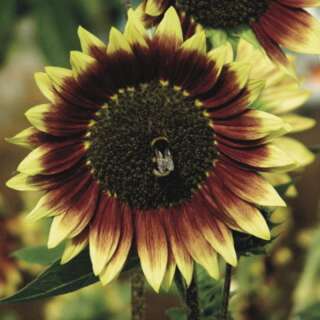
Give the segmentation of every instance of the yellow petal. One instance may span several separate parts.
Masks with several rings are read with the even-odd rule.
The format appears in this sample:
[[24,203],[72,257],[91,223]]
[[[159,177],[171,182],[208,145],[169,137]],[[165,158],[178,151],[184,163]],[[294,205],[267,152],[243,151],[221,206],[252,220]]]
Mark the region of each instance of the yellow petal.
[[174,260],[173,259],[169,259],[166,272],[161,285],[162,287],[165,291],[169,291],[171,287],[174,277],[176,269],[176,264]]
[[199,225],[202,233],[208,242],[210,243],[214,250],[218,253],[224,258],[226,262],[235,267],[237,264],[237,257],[235,249],[234,244],[232,233],[230,229],[224,224],[216,219],[215,225],[211,224],[203,224]]
[[24,147],[28,148],[32,148],[33,146],[31,142],[30,143],[30,138],[38,131],[34,128],[32,127],[28,127],[30,128],[25,129],[19,133],[14,136],[10,138],[6,138],[5,140],[10,143]]
[[30,177],[29,176],[25,174],[19,173],[6,182],[6,185],[10,188],[20,191],[38,191],[39,189],[39,187],[34,184],[33,185],[30,181]]
[[261,80],[249,80],[247,86],[247,88],[250,93],[248,104],[248,107],[259,98],[263,91],[265,87],[265,81]]
[[291,129],[290,133],[302,132],[303,131],[310,129],[316,125],[316,120],[311,118],[304,117],[297,114],[287,114],[280,117],[282,118],[284,122],[288,123],[290,125]]
[[90,55],[90,48],[95,47],[96,47],[104,49],[105,48],[105,44],[98,38],[94,35],[92,34],[81,26],[79,26],[78,30],[78,34],[80,41],[82,50],[85,54]]
[[181,48],[186,51],[196,51],[202,54],[206,54],[207,50],[206,45],[206,36],[204,31],[196,33],[191,37],[189,38],[182,44]]
[[82,74],[93,64],[97,61],[96,60],[90,56],[78,51],[71,51],[70,56],[70,61],[72,68],[73,74],[75,78],[79,77]]
[[132,219],[131,214],[131,210],[127,207],[125,207],[122,212],[122,221],[121,238],[117,249],[114,255],[100,275],[100,279],[103,285],[106,285],[112,281],[121,271],[126,261],[131,247],[133,235]]
[[72,227],[65,224],[64,221],[65,214],[61,214],[59,215],[54,217],[50,227],[49,235],[48,239],[48,243],[47,245],[49,249],[56,247],[58,245],[69,236],[72,231]]
[[93,220],[90,224],[89,242],[90,256],[92,262],[94,275],[101,275],[107,264],[114,255],[119,245],[121,229],[121,217],[119,214],[119,205],[117,200],[103,195],[101,198]]
[[275,114],[283,114],[296,109],[301,106],[307,101],[310,96],[310,92],[306,90],[300,88],[297,83],[293,84],[289,84],[290,86],[286,85],[286,84],[274,86],[265,89],[260,97],[260,101],[263,106],[263,110],[271,112]]
[[42,72],[37,72],[39,73],[35,73],[34,77],[38,87],[42,93],[50,102],[54,102],[55,98],[54,89],[52,85],[51,81],[49,77],[46,73]]
[[158,212],[138,212],[136,216],[136,233],[137,249],[140,260],[142,270],[153,289],[157,292],[159,292],[160,287],[166,272],[166,270],[168,259],[168,249],[166,237]]
[[162,14],[165,8],[163,4],[167,2],[164,0],[147,0],[146,2],[145,9],[145,13],[151,16],[158,16]]
[[223,64],[225,64],[233,62],[234,58],[233,50],[231,44],[228,42],[227,42],[223,45],[213,49],[208,53],[209,57],[216,61],[216,60],[223,61]]
[[243,88],[246,84],[248,81],[250,73],[250,71],[252,67],[252,65],[248,63],[238,62],[234,62],[229,64],[229,69],[234,72],[236,76],[236,80],[240,88]]
[[237,196],[231,192],[226,188],[221,180],[214,175],[209,182],[209,186],[211,195],[215,200],[219,208],[234,221],[243,231],[262,239],[270,240],[271,236],[269,228],[263,216],[259,210],[254,206],[244,201]]
[[[273,206],[271,207],[280,206],[286,206],[285,202],[282,199],[277,192],[272,186],[269,182],[255,172],[242,169],[237,166],[225,163],[221,161],[217,161],[215,164],[215,170],[217,174],[226,187],[234,194],[240,198],[248,202],[261,206]],[[251,183],[247,183],[248,180]]]
[[301,22],[302,17],[298,17],[300,18],[299,25],[296,23],[293,24],[293,27],[287,26],[291,28],[288,32],[289,36],[283,36],[278,39],[279,43],[284,46],[291,50],[303,53],[312,54],[320,54],[320,23],[318,19],[307,13],[305,13],[304,16],[305,21]]
[[43,147],[40,146],[29,153],[25,159],[20,163],[17,169],[19,172],[24,173],[30,175],[34,175],[38,174],[42,172],[44,168],[42,164],[41,158],[46,154],[47,150]]
[[76,237],[68,241],[64,250],[61,260],[61,264],[63,264],[67,263],[75,257],[82,251],[87,247],[89,241],[88,240],[88,235],[87,228],[86,230]]
[[62,211],[57,210],[48,206],[48,197],[49,196],[45,195],[40,198],[40,199],[34,208],[26,217],[27,221],[34,222],[46,217],[52,216],[56,216],[62,213]]
[[124,35],[117,29],[113,27],[112,27],[110,31],[109,38],[109,42],[107,50],[107,55],[112,55],[118,52],[118,51],[122,51],[126,52],[130,54],[133,54],[131,47],[128,41]]
[[219,277],[219,268],[216,251],[212,247],[202,234],[200,229],[193,223],[190,217],[195,212],[189,212],[187,208],[183,208],[180,217],[179,223],[177,227],[183,235],[186,249],[187,249],[194,260],[205,268],[210,276],[216,279],[220,278]]
[[283,150],[277,146],[273,144],[268,144],[250,149],[236,149],[228,147],[224,145],[219,145],[219,149],[225,154],[237,161],[248,165],[257,168],[264,169],[268,169],[274,171],[284,171],[291,170],[296,167],[297,163],[287,154]]
[[46,67],[45,70],[55,88],[58,90],[62,87],[66,79],[71,78],[73,75],[72,71],[68,69],[64,68],[56,67]]
[[238,44],[236,58],[237,61],[248,62],[252,61],[252,56],[256,54],[258,52],[256,51],[261,52],[261,51],[256,50],[256,48],[250,43],[246,40],[242,38],[240,38]]
[[172,45],[177,48],[182,44],[183,40],[183,34],[179,16],[178,15],[176,11],[173,7],[170,7],[166,12],[163,19],[162,20],[158,26],[156,32],[155,36],[157,37],[165,42],[169,39],[173,42],[168,45]]
[[[165,224],[166,230],[167,235],[170,249],[169,253],[173,252],[172,253],[175,261],[177,265],[187,284],[190,285],[193,275],[194,268],[193,261],[186,248],[185,247],[183,238],[176,228],[176,222],[171,218],[177,214],[173,212],[163,212],[163,220]],[[170,258],[170,254],[168,258]]]
[[25,114],[25,115],[28,120],[33,126],[41,131],[46,132],[47,132],[46,124],[44,120],[45,114],[49,112],[52,108],[51,104],[43,104],[36,106],[29,109]]
[[223,67],[226,63],[231,63],[233,60],[233,50],[230,43],[226,42],[225,44],[217,48],[211,50],[208,54],[209,59],[213,60],[215,62],[217,70],[217,77],[219,76]]
[[299,167],[303,167],[308,165],[312,163],[315,159],[315,155],[310,151],[300,142],[294,139],[286,137],[281,137],[276,139],[275,138],[274,144],[275,144],[282,148],[298,165],[297,170]]
[[125,38],[126,38],[131,46],[136,45],[138,45],[145,48],[149,48],[145,38],[146,34],[146,31],[143,26],[141,22],[136,17],[133,10],[131,8],[128,12],[128,21],[125,28],[124,34]]

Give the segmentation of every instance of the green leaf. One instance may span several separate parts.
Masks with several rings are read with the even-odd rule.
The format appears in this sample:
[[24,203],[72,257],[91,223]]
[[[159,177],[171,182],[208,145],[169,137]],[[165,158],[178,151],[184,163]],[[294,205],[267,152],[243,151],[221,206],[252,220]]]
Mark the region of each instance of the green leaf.
[[207,31],[207,35],[210,40],[213,47],[218,47],[224,44],[228,40],[228,36],[226,32],[224,30],[220,29],[210,29]]
[[310,151],[314,153],[315,155],[319,155],[320,153],[320,145],[315,145],[310,147]]
[[315,303],[304,310],[298,314],[297,314],[296,318],[293,319],[295,320],[319,320],[320,318],[320,303]]
[[29,247],[23,248],[14,252],[12,255],[13,256],[18,259],[24,261],[28,263],[44,265],[48,265],[54,262],[60,258],[62,254],[64,249],[64,245],[61,245],[53,249],[48,250],[47,246],[39,246]]
[[198,285],[199,299],[201,310],[201,319],[219,319],[220,315],[223,298],[223,294],[224,280],[215,280],[210,277],[205,269],[197,264],[197,281]]
[[54,65],[65,66],[69,66],[69,52],[72,50],[79,49],[80,46],[77,37],[78,20],[73,9],[72,2],[61,0],[32,0],[32,10],[37,26],[37,39],[40,47],[48,63]]
[[170,320],[187,320],[187,315],[186,310],[185,310],[181,308],[169,308],[171,309],[166,310],[166,314]]
[[289,182],[275,186],[275,188],[280,195],[280,196],[284,198],[285,197],[287,192],[289,188],[295,184],[296,180],[297,179],[291,179]]
[[0,300],[0,304],[21,302],[39,299],[42,298],[50,297],[74,291],[94,283],[98,281],[98,278],[93,275],[88,251],[86,250],[67,264],[61,265],[59,260],[54,263],[34,280],[15,294],[7,298]]
[[[59,260],[54,263],[34,280],[15,294],[12,296],[0,300],[0,304],[7,304],[23,302],[45,298],[64,294],[75,291],[88,286],[100,280],[93,274],[88,250],[85,250],[75,258],[68,263],[63,265],[61,265]],[[137,265],[137,257],[129,258],[129,259],[123,271],[128,271]]]

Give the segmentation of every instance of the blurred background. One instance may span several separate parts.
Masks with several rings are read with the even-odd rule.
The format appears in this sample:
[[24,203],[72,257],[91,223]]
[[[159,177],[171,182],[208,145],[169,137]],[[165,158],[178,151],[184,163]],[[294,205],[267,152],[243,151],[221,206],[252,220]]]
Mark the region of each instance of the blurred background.
[[[125,20],[125,1],[117,0],[1,0],[0,19],[0,204],[0,295],[5,296],[11,294],[34,278],[46,266],[29,263],[15,258],[12,252],[24,246],[45,245],[48,227],[48,222],[29,223],[24,220],[25,213],[33,207],[39,195],[33,193],[21,193],[12,191],[5,187],[5,183],[13,174],[18,163],[28,151],[6,143],[3,138],[12,136],[28,126],[24,113],[29,107],[42,103],[44,99],[37,88],[33,79],[34,72],[43,70],[44,65],[68,66],[69,51],[80,49],[77,37],[77,26],[81,25],[106,40],[110,25],[122,26]],[[297,195],[289,199],[290,209],[277,211],[273,216],[274,222],[280,223],[281,235],[268,250],[268,255],[242,258],[233,283],[233,289],[236,293],[231,300],[231,307],[236,320],[320,320],[320,229],[319,225],[320,163],[319,159],[297,176]],[[0,320],[122,320],[129,319],[130,311],[130,288],[125,275],[105,289],[98,284],[68,295],[36,302],[0,307]],[[320,120],[320,57],[304,57],[298,57],[298,69],[300,74],[306,81],[305,85],[313,92],[313,96],[300,113]],[[180,302],[174,290],[166,294],[156,295],[149,289],[147,296],[147,319],[170,319],[166,314],[166,309],[180,306]],[[319,145],[320,135],[320,124],[313,129],[296,137],[309,146]]]

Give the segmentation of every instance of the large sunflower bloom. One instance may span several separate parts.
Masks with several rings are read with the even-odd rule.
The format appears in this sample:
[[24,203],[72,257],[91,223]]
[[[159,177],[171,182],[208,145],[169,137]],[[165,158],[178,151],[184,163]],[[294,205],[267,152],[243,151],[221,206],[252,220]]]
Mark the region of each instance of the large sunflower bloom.
[[[156,23],[159,18],[168,7],[174,5],[181,13],[183,17],[190,17],[189,21],[193,21],[208,29],[214,29],[223,32],[227,38],[229,36],[243,37],[255,42],[258,41],[271,59],[282,64],[287,64],[288,60],[281,48],[282,47],[301,53],[314,54],[320,54],[320,24],[318,20],[303,9],[306,7],[316,7],[320,6],[319,0],[261,0],[257,1],[239,0],[230,0],[226,1],[214,0],[145,0],[143,4],[140,8],[144,13],[144,20],[149,23]],[[184,23],[189,29],[190,23]]]
[[187,283],[191,282],[194,261],[202,265],[212,277],[218,277],[217,253],[232,265],[236,265],[237,259],[231,230],[237,230],[264,239],[270,239],[270,231],[258,206],[285,206],[275,189],[256,172],[290,168],[294,163],[281,149],[270,143],[273,137],[285,132],[284,123],[280,118],[265,112],[248,109],[255,102],[263,87],[262,81],[248,81],[250,65],[243,63],[224,64],[225,54],[224,47],[206,53],[206,37],[202,31],[184,40],[180,20],[174,8],[169,8],[153,34],[149,35],[131,10],[124,33],[111,28],[108,46],[80,27],[79,32],[83,52],[71,52],[72,70],[48,67],[45,73],[35,74],[40,89],[50,102],[30,109],[26,114],[33,127],[25,130],[11,140],[18,144],[36,147],[18,166],[18,175],[9,180],[8,186],[20,190],[43,190],[45,194],[30,214],[32,218],[53,217],[48,243],[52,248],[65,239],[69,239],[62,262],[70,260],[88,245],[94,273],[106,284],[120,272],[131,249],[138,254],[143,272],[154,290],[170,285],[177,265]]

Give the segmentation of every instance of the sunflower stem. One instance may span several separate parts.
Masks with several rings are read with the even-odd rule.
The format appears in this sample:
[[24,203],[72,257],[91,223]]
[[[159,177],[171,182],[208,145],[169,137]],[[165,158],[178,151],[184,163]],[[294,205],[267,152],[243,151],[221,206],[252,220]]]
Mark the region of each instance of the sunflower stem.
[[145,282],[144,277],[141,270],[136,270],[132,272],[131,281],[131,304],[132,320],[144,320],[145,318]]
[[198,320],[200,315],[198,291],[196,270],[195,270],[193,275],[192,281],[190,285],[186,290],[186,294],[185,301],[188,308],[188,320]]
[[228,264],[226,264],[225,278],[224,283],[223,298],[221,316],[221,320],[228,320],[228,311],[230,295],[230,291],[232,274],[232,266]]
[[131,0],[123,0],[124,6],[126,11],[128,11],[131,7]]

